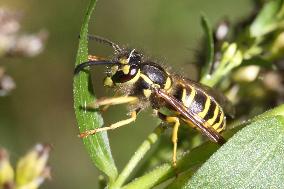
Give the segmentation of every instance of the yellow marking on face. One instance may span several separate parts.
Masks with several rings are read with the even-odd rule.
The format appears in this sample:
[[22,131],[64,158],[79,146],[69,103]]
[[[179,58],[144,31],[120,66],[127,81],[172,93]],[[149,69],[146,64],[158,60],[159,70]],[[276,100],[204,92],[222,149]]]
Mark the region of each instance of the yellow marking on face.
[[130,65],[127,65],[123,66],[122,70],[125,75],[127,75],[129,73],[130,69]]
[[202,112],[198,113],[198,115],[202,118],[204,118],[208,112],[211,102],[211,101],[208,95],[205,94],[206,98],[205,106]]
[[214,111],[214,113],[213,117],[208,120],[207,122],[211,125],[214,123],[218,115],[219,111],[219,107],[217,104]]
[[116,65],[114,66],[112,66],[111,69],[111,74],[113,75],[117,72],[118,68],[118,66]]
[[132,84],[138,81],[138,80],[142,74],[140,72],[140,68],[137,73],[134,78],[133,78],[130,80],[124,83],[128,84]]
[[128,59],[124,58],[120,58],[119,61],[119,63],[124,64],[128,64]]
[[104,81],[104,86],[109,86],[109,87],[113,86],[113,82],[111,78],[112,77],[106,77]]
[[170,89],[170,88],[172,84],[171,79],[172,78],[168,77],[167,78],[164,89],[166,90]]
[[143,93],[146,98],[149,98],[151,94],[152,93],[150,89],[145,89],[144,88]]
[[147,76],[143,74],[141,74],[141,78],[146,82],[149,84],[153,84],[153,81]]
[[224,113],[222,110],[221,113],[220,117],[219,122],[213,125],[212,127],[216,130],[219,128],[224,118]]

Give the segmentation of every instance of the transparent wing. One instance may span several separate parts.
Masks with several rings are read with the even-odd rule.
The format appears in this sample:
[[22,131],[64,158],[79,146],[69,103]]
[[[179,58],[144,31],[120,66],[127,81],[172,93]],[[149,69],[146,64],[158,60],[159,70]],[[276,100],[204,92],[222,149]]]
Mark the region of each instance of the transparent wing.
[[166,103],[170,105],[177,111],[185,118],[191,122],[200,129],[200,131],[208,137],[209,137],[209,139],[216,143],[221,144],[225,143],[225,139],[217,132],[214,130],[210,129],[210,127],[205,127],[204,124],[206,124],[206,121],[201,118],[197,116],[194,116],[194,114],[184,107],[181,102],[180,102],[173,96],[161,89],[154,89],[157,96],[164,99]]

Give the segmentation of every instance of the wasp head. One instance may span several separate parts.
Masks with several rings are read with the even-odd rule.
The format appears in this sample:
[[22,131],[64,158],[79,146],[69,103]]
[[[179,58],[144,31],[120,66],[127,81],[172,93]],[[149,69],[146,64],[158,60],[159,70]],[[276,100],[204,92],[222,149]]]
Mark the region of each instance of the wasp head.
[[107,76],[104,81],[104,85],[106,86],[110,86],[110,87],[117,84],[128,83],[134,83],[139,77],[140,69],[139,69],[142,58],[142,54],[138,53],[135,49],[131,50],[126,50],[118,54],[116,58],[114,60],[113,59],[114,65],[109,67],[107,74]]

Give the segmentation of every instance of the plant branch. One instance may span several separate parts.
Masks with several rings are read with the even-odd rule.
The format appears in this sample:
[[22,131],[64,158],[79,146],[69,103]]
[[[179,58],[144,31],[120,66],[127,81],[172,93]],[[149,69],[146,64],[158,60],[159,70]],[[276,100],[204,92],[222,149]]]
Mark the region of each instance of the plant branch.
[[144,156],[150,149],[155,142],[156,144],[156,142],[161,134],[165,129],[163,127],[159,126],[150,134],[149,134],[147,138],[139,147],[125,167],[119,175],[114,184],[110,186],[110,189],[113,189],[120,188],[124,183],[137,165]]

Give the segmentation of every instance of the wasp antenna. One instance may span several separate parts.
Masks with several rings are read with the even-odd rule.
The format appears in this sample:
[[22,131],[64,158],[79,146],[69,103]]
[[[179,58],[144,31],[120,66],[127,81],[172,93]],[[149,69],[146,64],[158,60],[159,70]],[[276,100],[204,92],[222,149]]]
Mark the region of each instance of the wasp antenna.
[[74,73],[75,75],[79,73],[80,71],[84,70],[84,68],[95,65],[107,65],[116,64],[110,61],[102,60],[99,61],[90,61],[82,63],[76,66],[75,71],[74,69]]
[[105,38],[95,35],[90,35],[89,33],[88,38],[90,40],[94,40],[100,43],[106,44],[112,46],[116,53],[117,52],[121,52],[122,50],[117,44]]

